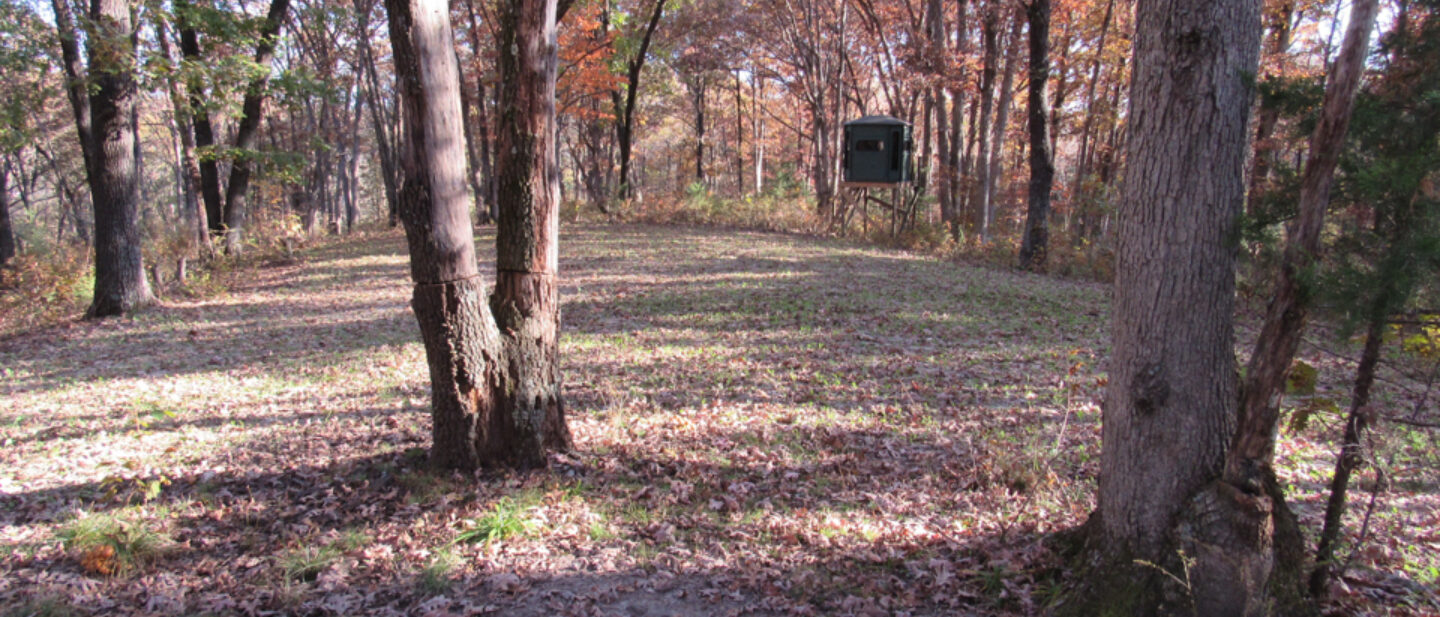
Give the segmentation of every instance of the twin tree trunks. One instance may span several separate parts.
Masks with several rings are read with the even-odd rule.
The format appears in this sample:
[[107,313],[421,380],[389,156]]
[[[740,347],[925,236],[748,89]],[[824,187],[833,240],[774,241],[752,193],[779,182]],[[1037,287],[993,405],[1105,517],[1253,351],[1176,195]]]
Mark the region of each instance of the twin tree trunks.
[[438,467],[466,470],[488,467],[536,468],[546,465],[546,449],[567,450],[571,442],[564,415],[558,364],[558,176],[555,169],[555,83],[557,56],[555,0],[513,0],[502,3],[500,55],[497,268],[495,293],[487,298],[477,265],[466,190],[466,167],[458,75],[446,1],[442,0],[386,0],[401,105],[399,216],[405,227],[415,288],[413,306],[425,345],[432,383],[433,443],[430,460]]

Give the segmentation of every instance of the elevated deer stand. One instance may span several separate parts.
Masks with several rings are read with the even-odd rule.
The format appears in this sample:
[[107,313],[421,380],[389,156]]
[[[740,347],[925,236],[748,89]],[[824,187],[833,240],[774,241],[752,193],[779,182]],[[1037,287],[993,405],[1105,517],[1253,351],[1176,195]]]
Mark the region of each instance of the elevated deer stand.
[[[903,228],[913,225],[920,191],[904,191],[911,185],[912,128],[911,124],[889,116],[867,116],[844,124],[843,179],[840,185],[846,192],[841,214],[837,219],[840,228],[848,227],[850,217],[857,209],[849,203],[853,199],[859,210],[863,232],[868,234],[870,225],[869,206],[872,202],[882,209],[890,211],[890,235],[895,238]],[[873,189],[890,190],[889,201],[875,196],[869,192]]]

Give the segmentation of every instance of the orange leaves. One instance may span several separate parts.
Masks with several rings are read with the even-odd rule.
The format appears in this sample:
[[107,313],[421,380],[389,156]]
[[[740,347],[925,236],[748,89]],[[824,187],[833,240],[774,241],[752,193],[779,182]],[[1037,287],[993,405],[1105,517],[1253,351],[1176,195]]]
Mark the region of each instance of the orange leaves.
[[116,549],[112,546],[106,544],[90,548],[83,553],[80,560],[81,566],[87,573],[103,576],[109,576],[115,574],[118,570],[119,566],[116,556]]

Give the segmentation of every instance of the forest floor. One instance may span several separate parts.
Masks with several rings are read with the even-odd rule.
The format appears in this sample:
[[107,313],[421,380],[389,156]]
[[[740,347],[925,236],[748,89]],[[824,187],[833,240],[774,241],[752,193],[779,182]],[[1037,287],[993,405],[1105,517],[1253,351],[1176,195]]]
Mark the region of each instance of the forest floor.
[[[130,318],[63,325],[0,340],[0,615],[732,615],[1010,615],[1042,613],[1060,584],[1059,559],[1045,546],[1048,533],[1079,524],[1094,506],[1108,306],[1106,286],[950,263],[834,241],[784,235],[662,227],[567,227],[562,239],[564,380],[575,452],[554,457],[550,472],[469,477],[426,471],[428,375],[413,315],[403,238],[396,232],[339,240],[304,252],[295,263],[265,267],[220,297],[174,301]],[[1435,614],[1440,563],[1440,454],[1430,434],[1387,425],[1370,443],[1388,481],[1362,473],[1349,520],[1353,539],[1372,512],[1332,610],[1374,614]],[[1287,399],[1287,407],[1314,410],[1282,433],[1280,464],[1301,520],[1312,534],[1318,525],[1352,363],[1325,351],[1353,345],[1324,338],[1304,351],[1320,374],[1314,394]],[[1376,403],[1407,413],[1422,388],[1390,366]]]

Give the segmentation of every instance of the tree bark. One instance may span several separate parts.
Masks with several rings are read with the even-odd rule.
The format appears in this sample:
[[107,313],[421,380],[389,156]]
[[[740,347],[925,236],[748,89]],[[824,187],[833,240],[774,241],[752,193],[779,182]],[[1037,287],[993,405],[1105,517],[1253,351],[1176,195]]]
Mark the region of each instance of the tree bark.
[[1027,110],[1030,175],[1026,218],[1019,258],[1021,269],[1043,270],[1046,264],[1048,248],[1048,222],[1050,211],[1050,198],[1054,177],[1053,155],[1050,146],[1047,123],[1046,87],[1049,77],[1049,48],[1050,0],[1031,0],[1026,9],[1029,26],[1029,64]]
[[466,469],[493,466],[528,468],[546,465],[545,448],[569,448],[570,438],[563,416],[558,367],[558,290],[556,283],[558,215],[558,178],[554,165],[554,90],[556,63],[555,0],[515,0],[502,7],[501,74],[500,158],[499,163],[500,197],[496,292],[488,304],[478,275],[465,191],[465,159],[458,74],[445,0],[387,0],[402,111],[401,170],[400,214],[405,226],[415,290],[413,304],[425,343],[431,375],[434,442],[430,460],[440,467]]
[[505,432],[497,410],[497,394],[506,387],[499,331],[486,304],[484,285],[479,277],[465,192],[463,139],[457,75],[445,0],[386,0],[399,93],[402,98],[400,160],[403,181],[399,194],[399,216],[404,224],[411,260],[411,276],[415,284],[412,303],[425,345],[432,386],[433,443],[430,457],[432,464],[442,468],[475,469],[488,462],[480,449],[492,432]]
[[[1235,421],[1238,382],[1233,348],[1235,223],[1244,199],[1244,167],[1252,91],[1243,76],[1254,72],[1259,58],[1259,10],[1255,0],[1141,0],[1138,5],[1126,173],[1120,207],[1109,385],[1104,406],[1099,504],[1092,547],[1102,556],[1088,574],[1089,598],[1070,607],[1086,614],[1258,615],[1265,609],[1263,598],[1254,593],[1254,578],[1265,581],[1265,563],[1226,562],[1225,547],[1269,532],[1264,500],[1237,491],[1210,490],[1220,473]],[[1230,516],[1234,506],[1251,506],[1247,516]],[[1188,581],[1188,589],[1174,583],[1164,572]],[[1194,559],[1190,568],[1179,558]]]
[[1275,432],[1284,381],[1303,333],[1311,296],[1301,283],[1320,252],[1320,239],[1335,169],[1341,154],[1378,9],[1378,0],[1355,0],[1339,58],[1332,68],[1319,123],[1311,137],[1309,152],[1301,180],[1298,220],[1289,227],[1286,247],[1264,323],[1247,367],[1240,408],[1240,424],[1226,461],[1225,480],[1238,487],[1252,487],[1273,474]]
[[135,158],[133,121],[137,95],[135,76],[135,50],[131,37],[134,26],[129,5],[123,0],[92,0],[90,17],[94,26],[88,40],[91,81],[96,86],[90,91],[89,106],[92,117],[92,142],[89,146],[94,163],[90,184],[95,220],[95,251],[96,267],[94,297],[85,316],[95,318],[126,314],[154,302],[143,267],[138,220],[140,189]]
[[517,466],[543,466],[545,449],[569,450],[571,439],[564,413],[559,364],[558,232],[559,228],[559,172],[556,156],[555,88],[558,60],[555,0],[509,0],[500,7],[500,72],[497,173],[499,216],[497,232],[497,266],[496,291],[492,301],[496,321],[504,335],[512,389],[505,394],[505,405],[518,430],[507,445]]
[[285,21],[290,4],[290,0],[271,0],[253,59],[254,63],[265,72],[249,81],[243,100],[241,116],[237,125],[233,149],[235,154],[226,188],[224,216],[226,253],[238,254],[243,248],[243,230],[248,213],[247,196],[255,156],[253,152],[255,136],[260,124],[270,76],[270,66],[279,33]]

